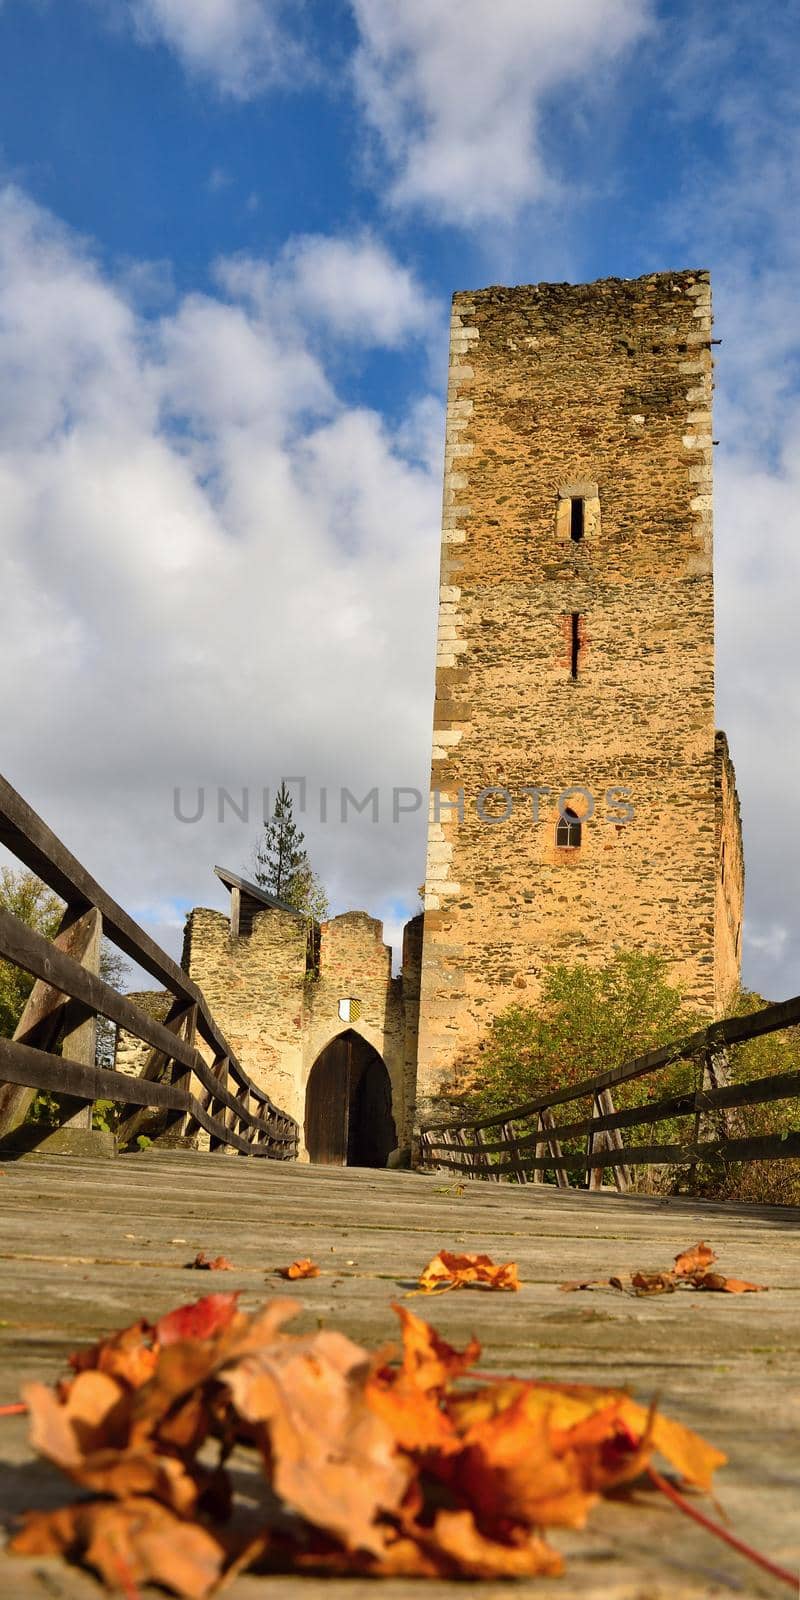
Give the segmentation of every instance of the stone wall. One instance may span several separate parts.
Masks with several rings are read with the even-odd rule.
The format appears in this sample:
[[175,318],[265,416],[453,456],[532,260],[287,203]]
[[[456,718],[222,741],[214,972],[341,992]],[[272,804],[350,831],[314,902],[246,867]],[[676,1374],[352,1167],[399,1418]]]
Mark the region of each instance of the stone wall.
[[[183,964],[202,991],[217,1022],[248,1074],[269,1093],[275,1103],[295,1117],[303,1129],[307,1079],[320,1052],[338,1035],[351,1029],[371,1043],[386,1063],[392,1087],[392,1107],[400,1146],[410,1144],[414,1108],[413,1095],[421,938],[413,922],[407,931],[402,977],[392,978],[390,948],[383,943],[383,925],[363,912],[348,912],[321,925],[316,949],[310,948],[306,921],[272,908],[254,915],[245,934],[232,939],[227,915],[198,907],[188,918]],[[340,1000],[357,1000],[360,1014],[352,1021],[339,1015]]]
[[[556,960],[604,962],[617,946],[665,950],[687,1000],[711,1015],[720,989],[715,972],[716,848],[712,542],[711,307],[707,272],[679,272],[626,281],[488,289],[454,297],[448,402],[437,667],[420,1025],[418,1097],[424,1117],[497,1012],[513,1000],[534,1001],[543,967]],[[559,794],[580,784],[595,800],[576,794],[570,803],[584,821],[580,849],[561,848],[556,839]],[[616,784],[628,788],[635,820],[604,797]],[[583,502],[583,538],[572,539],[571,500]],[[479,797],[496,785],[514,800],[508,820],[491,820],[508,808],[503,794]],[[530,786],[546,786],[536,824]]]
[[304,1052],[304,1008],[307,977],[308,932],[304,920],[279,910],[268,910],[252,918],[252,930],[235,939],[230,936],[230,919],[225,913],[195,907],[187,920],[182,963],[206,999],[210,1011],[249,1076],[268,1092],[276,1105],[302,1121],[302,1108],[298,1109],[298,1086],[302,1079]]

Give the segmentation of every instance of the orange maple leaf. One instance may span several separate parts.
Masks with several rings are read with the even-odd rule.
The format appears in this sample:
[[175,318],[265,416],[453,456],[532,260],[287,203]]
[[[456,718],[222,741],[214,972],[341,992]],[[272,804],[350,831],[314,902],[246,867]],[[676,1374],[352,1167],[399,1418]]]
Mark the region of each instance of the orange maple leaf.
[[295,1261],[287,1267],[276,1269],[276,1274],[288,1280],[296,1280],[315,1277],[320,1275],[320,1267],[309,1258],[303,1258]]
[[768,1287],[732,1277],[728,1277],[716,1272],[708,1272],[696,1275],[693,1280],[696,1290],[737,1294],[753,1292],[766,1292]]
[[28,1513],[22,1530],[13,1541],[14,1552],[21,1555],[70,1555],[75,1549],[83,1550],[83,1560],[99,1574],[110,1590],[118,1591],[122,1573],[131,1585],[155,1583],[188,1600],[202,1600],[219,1581],[226,1554],[222,1543],[200,1525],[184,1521],[154,1500],[137,1498],[125,1505],[101,1500],[64,1507],[56,1511]]
[[[483,1382],[472,1376],[481,1349],[475,1339],[459,1351],[407,1308],[398,1305],[403,1356],[368,1351],[332,1329],[292,1336],[283,1324],[300,1309],[296,1301],[275,1298],[250,1317],[238,1311],[236,1295],[222,1295],[180,1308],[154,1325],[140,1322],[76,1357],[77,1376],[53,1389],[31,1384],[27,1391],[33,1445],[99,1498],[30,1518],[12,1546],[19,1554],[63,1553],[96,1569],[108,1584],[157,1582],[189,1600],[202,1600],[220,1580],[263,1563],[267,1571],[484,1579],[561,1572],[563,1561],[543,1537],[550,1526],[581,1527],[599,1496],[640,1475],[658,1451],[687,1483],[706,1489],[723,1456],[699,1436],[617,1391],[508,1378]],[[239,1550],[208,1529],[213,1504],[226,1516],[237,1485],[224,1462],[234,1444],[255,1448],[268,1484],[259,1527]],[[487,1258],[443,1254],[438,1259],[451,1275],[466,1267],[466,1282],[517,1280],[514,1264],[497,1267]],[[197,1454],[211,1436],[223,1446],[223,1463],[212,1477]],[[143,1352],[156,1364],[148,1377]]]
[[717,1258],[714,1251],[702,1241],[676,1256],[673,1268],[651,1271],[620,1272],[606,1279],[564,1282],[560,1286],[561,1290],[568,1292],[610,1287],[632,1295],[652,1295],[673,1292],[677,1289],[691,1289],[730,1293],[765,1292],[767,1287],[728,1277],[708,1269]]
[[443,1250],[434,1257],[423,1270],[419,1277],[419,1286],[424,1292],[441,1291],[460,1288],[475,1284],[491,1289],[517,1291],[520,1286],[516,1263],[494,1264],[488,1255],[472,1254],[460,1254]]
[[675,1274],[680,1277],[693,1274],[698,1271],[705,1271],[716,1259],[716,1253],[702,1241],[695,1246],[675,1256],[674,1269]]

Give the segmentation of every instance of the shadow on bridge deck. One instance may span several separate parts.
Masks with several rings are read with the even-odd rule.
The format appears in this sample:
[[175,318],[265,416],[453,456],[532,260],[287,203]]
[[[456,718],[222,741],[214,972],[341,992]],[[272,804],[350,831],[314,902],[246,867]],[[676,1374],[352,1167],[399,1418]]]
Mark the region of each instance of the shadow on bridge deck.
[[[5,1164],[0,1173],[0,1403],[17,1399],[21,1381],[56,1378],[70,1350],[142,1315],[154,1319],[171,1307],[217,1288],[240,1288],[245,1309],[287,1288],[270,1274],[299,1255],[313,1257],[322,1275],[292,1287],[304,1310],[296,1326],[336,1325],[360,1341],[377,1345],[394,1335],[390,1302],[404,1294],[426,1261],[441,1247],[486,1251],[496,1260],[516,1259],[524,1287],[518,1295],[465,1292],[412,1304],[457,1344],[475,1330],[484,1345],[484,1368],[554,1379],[628,1385],[640,1399],[659,1394],[662,1409],[689,1423],[729,1453],[730,1463],[718,1476],[718,1494],[736,1532],[790,1568],[800,1556],[798,1333],[800,1326],[800,1212],[469,1182],[458,1196],[447,1179],[432,1175],[248,1162],[234,1156],[151,1151],[112,1162],[36,1156]],[[564,1580],[536,1580],[530,1591],[545,1600],[579,1594],[588,1600],[674,1600],[674,1596],[768,1596],[786,1592],[662,1503],[637,1507],[609,1502],[599,1507],[586,1533],[553,1538],[571,1556]],[[605,1293],[566,1296],[557,1289],[562,1278],[601,1277],[617,1269],[662,1265],[702,1237],[718,1251],[722,1271],[770,1285],[769,1294],[737,1297],[685,1293],[641,1301]],[[64,1481],[31,1458],[23,1419],[0,1420],[0,1502],[11,1515],[29,1506],[63,1503]],[[102,1592],[92,1579],[49,1561],[24,1562],[0,1555],[0,1593],[26,1600],[95,1600]],[[330,1580],[323,1587],[328,1600],[464,1595],[465,1585],[391,1580],[368,1590],[364,1582]],[[318,1580],[244,1578],[225,1591],[235,1600],[313,1592]],[[216,1278],[183,1270],[198,1250],[228,1256],[237,1270]],[[478,1588],[486,1600],[512,1591],[492,1581]]]

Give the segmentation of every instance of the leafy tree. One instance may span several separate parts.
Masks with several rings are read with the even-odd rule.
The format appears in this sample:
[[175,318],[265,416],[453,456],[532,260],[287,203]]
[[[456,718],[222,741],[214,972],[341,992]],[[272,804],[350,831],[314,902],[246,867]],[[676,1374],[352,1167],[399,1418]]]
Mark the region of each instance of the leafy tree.
[[[720,1162],[713,1167],[700,1167],[697,1177],[699,1190],[710,1197],[743,1203],[800,1205],[800,1159],[734,1163]],[[766,1077],[800,1071],[800,1028],[788,1028],[775,1033],[761,1035],[732,1047],[729,1053],[729,1073],[732,1083],[744,1083]],[[741,1108],[728,1113],[732,1133],[748,1137],[800,1132],[800,1105],[795,1097]],[[769,1003],[755,992],[740,988],[726,1008],[726,1015],[750,1015]]]
[[[554,964],[544,971],[539,1002],[534,1006],[511,1005],[495,1017],[477,1055],[469,1064],[460,1104],[466,1103],[468,1116],[491,1116],[537,1098],[550,1089],[570,1087],[700,1028],[706,1020],[685,1007],[680,991],[669,982],[669,961],[660,953],[618,950],[605,966]],[[660,1070],[655,1077],[614,1085],[613,1098],[617,1110],[657,1100],[695,1086],[699,1068],[696,1063],[679,1061]],[[649,1127],[625,1129],[625,1144],[679,1142],[689,1131],[685,1119],[671,1119]],[[665,1169],[636,1169],[635,1186],[647,1189],[672,1183]],[[592,1097],[586,1096],[568,1105],[568,1120],[578,1120],[592,1113]],[[561,1139],[565,1154],[585,1154],[585,1138]]]
[[[62,901],[32,872],[5,867],[0,870],[0,907],[49,939],[55,935],[64,910]],[[10,962],[0,961],[0,1036],[12,1037],[34,983],[33,977]]]
[[[491,1116],[538,1097],[551,1087],[569,1087],[657,1047],[701,1029],[710,1020],[684,1006],[680,993],[669,981],[667,961],[661,954],[619,951],[606,966],[553,965],[543,975],[541,997],[536,1006],[510,1005],[496,1016],[476,1056],[464,1062],[455,1096],[459,1116]],[[652,1169],[660,1176],[650,1177],[647,1169],[637,1169],[635,1186],[686,1189],[712,1198],[753,1203],[800,1205],[800,1160],[731,1163],[720,1158],[692,1169]],[[800,1069],[800,1027],[737,1044],[729,1053],[729,1075],[733,1084]],[[700,1062],[676,1062],[650,1077],[613,1087],[616,1109],[642,1105],[695,1086],[703,1070]],[[729,1112],[731,1132],[736,1136],[800,1131],[796,1100],[789,1099]],[[685,1117],[623,1131],[625,1144],[682,1142],[694,1132]],[[767,1003],[758,995],[743,989],[726,1006],[726,1015],[743,1015],[759,1010]],[[570,1104],[569,1114],[576,1119],[590,1112],[589,1099]],[[583,1152],[584,1140],[563,1141],[565,1152]]]
[[264,832],[254,852],[255,878],[258,885],[290,906],[317,921],[323,920],[328,914],[328,902],[324,887],[312,869],[305,845],[305,836],[294,821],[292,796],[284,781],[278,791],[272,816],[264,825]]
[[[554,964],[544,971],[540,998],[536,1006],[511,1005],[495,1017],[472,1071],[481,1084],[468,1091],[470,1104],[480,1108],[477,1114],[491,1115],[538,1096],[549,1087],[569,1087],[692,1031],[703,1024],[699,1016],[685,1008],[680,991],[668,982],[669,963],[661,954],[619,950],[605,966]],[[667,1094],[667,1073],[657,1079],[659,1093]],[[623,1105],[628,1097],[622,1085],[614,1097]],[[642,1085],[636,1082],[630,1099],[642,1098]]]

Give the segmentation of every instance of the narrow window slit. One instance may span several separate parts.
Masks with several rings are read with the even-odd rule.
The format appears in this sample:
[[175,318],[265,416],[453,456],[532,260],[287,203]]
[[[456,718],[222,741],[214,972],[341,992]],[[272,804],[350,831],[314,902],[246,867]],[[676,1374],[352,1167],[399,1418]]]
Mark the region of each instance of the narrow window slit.
[[581,647],[580,628],[580,614],[574,611],[571,615],[571,645],[570,664],[571,676],[575,681],[578,676],[578,666]]
[[571,497],[570,537],[573,542],[580,542],[584,536],[584,498]]

